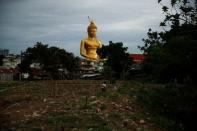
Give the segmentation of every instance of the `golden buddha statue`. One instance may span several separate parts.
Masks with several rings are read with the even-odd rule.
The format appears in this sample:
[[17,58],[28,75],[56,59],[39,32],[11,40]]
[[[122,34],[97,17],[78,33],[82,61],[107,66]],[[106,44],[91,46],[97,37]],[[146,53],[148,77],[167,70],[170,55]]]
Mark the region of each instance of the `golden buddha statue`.
[[80,54],[88,60],[92,61],[96,61],[99,60],[99,57],[97,53],[97,49],[102,47],[102,46],[101,42],[97,39],[96,35],[97,29],[97,27],[94,21],[92,20],[91,20],[89,25],[87,29],[88,35],[88,37],[82,40],[81,39],[80,50]]

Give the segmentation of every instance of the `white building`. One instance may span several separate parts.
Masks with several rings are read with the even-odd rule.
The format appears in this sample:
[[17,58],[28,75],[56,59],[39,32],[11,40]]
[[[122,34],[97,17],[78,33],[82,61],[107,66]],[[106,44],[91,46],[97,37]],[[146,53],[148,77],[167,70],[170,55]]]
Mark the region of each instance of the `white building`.
[[41,69],[41,64],[39,63],[33,63],[29,66],[32,68],[37,69]]
[[18,55],[10,55],[6,56],[3,60],[3,67],[16,68],[19,63],[20,65],[21,61],[21,57]]

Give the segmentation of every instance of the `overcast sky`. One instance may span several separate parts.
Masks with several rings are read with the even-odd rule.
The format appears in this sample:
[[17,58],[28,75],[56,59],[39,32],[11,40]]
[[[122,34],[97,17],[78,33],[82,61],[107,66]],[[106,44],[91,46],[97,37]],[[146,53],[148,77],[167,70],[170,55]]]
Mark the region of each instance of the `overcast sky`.
[[38,41],[51,46],[57,46],[75,54],[75,55],[79,55],[80,40],[87,36],[86,30],[89,23],[88,16],[95,20],[98,28],[97,36],[106,46],[110,41],[117,42],[123,42],[128,48],[128,52],[133,53],[138,53],[140,52],[137,47],[139,45],[143,45],[142,38],[145,38],[148,30],[150,27],[154,30],[162,30],[159,26],[160,21],[164,18],[164,16],[161,10],[161,6],[156,2],[159,0],[0,0],[0,48],[6,48],[10,50],[10,53],[18,53],[22,50],[24,51],[27,47],[31,47]]

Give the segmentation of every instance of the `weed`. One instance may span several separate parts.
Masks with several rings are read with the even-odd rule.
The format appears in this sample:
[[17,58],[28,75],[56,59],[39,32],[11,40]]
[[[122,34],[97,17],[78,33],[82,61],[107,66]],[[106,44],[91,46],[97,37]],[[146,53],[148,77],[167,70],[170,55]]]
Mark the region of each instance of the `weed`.
[[122,95],[127,95],[129,92],[129,86],[127,84],[123,85],[123,86],[118,88],[117,92]]
[[61,125],[65,127],[74,128],[75,128],[79,126],[79,120],[76,116],[64,115],[56,115],[54,116],[50,116],[46,119],[48,119],[48,123],[52,124],[53,125]]

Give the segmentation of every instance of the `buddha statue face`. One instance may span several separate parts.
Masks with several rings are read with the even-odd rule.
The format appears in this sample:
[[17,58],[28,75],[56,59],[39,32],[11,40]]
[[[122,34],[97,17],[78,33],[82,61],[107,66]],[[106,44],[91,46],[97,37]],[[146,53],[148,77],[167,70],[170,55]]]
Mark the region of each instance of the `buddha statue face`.
[[95,38],[96,36],[97,28],[94,22],[92,20],[91,22],[87,29],[88,35],[90,38]]
[[93,29],[89,29],[88,32],[88,36],[92,38],[95,38],[96,36],[97,29],[91,28]]

